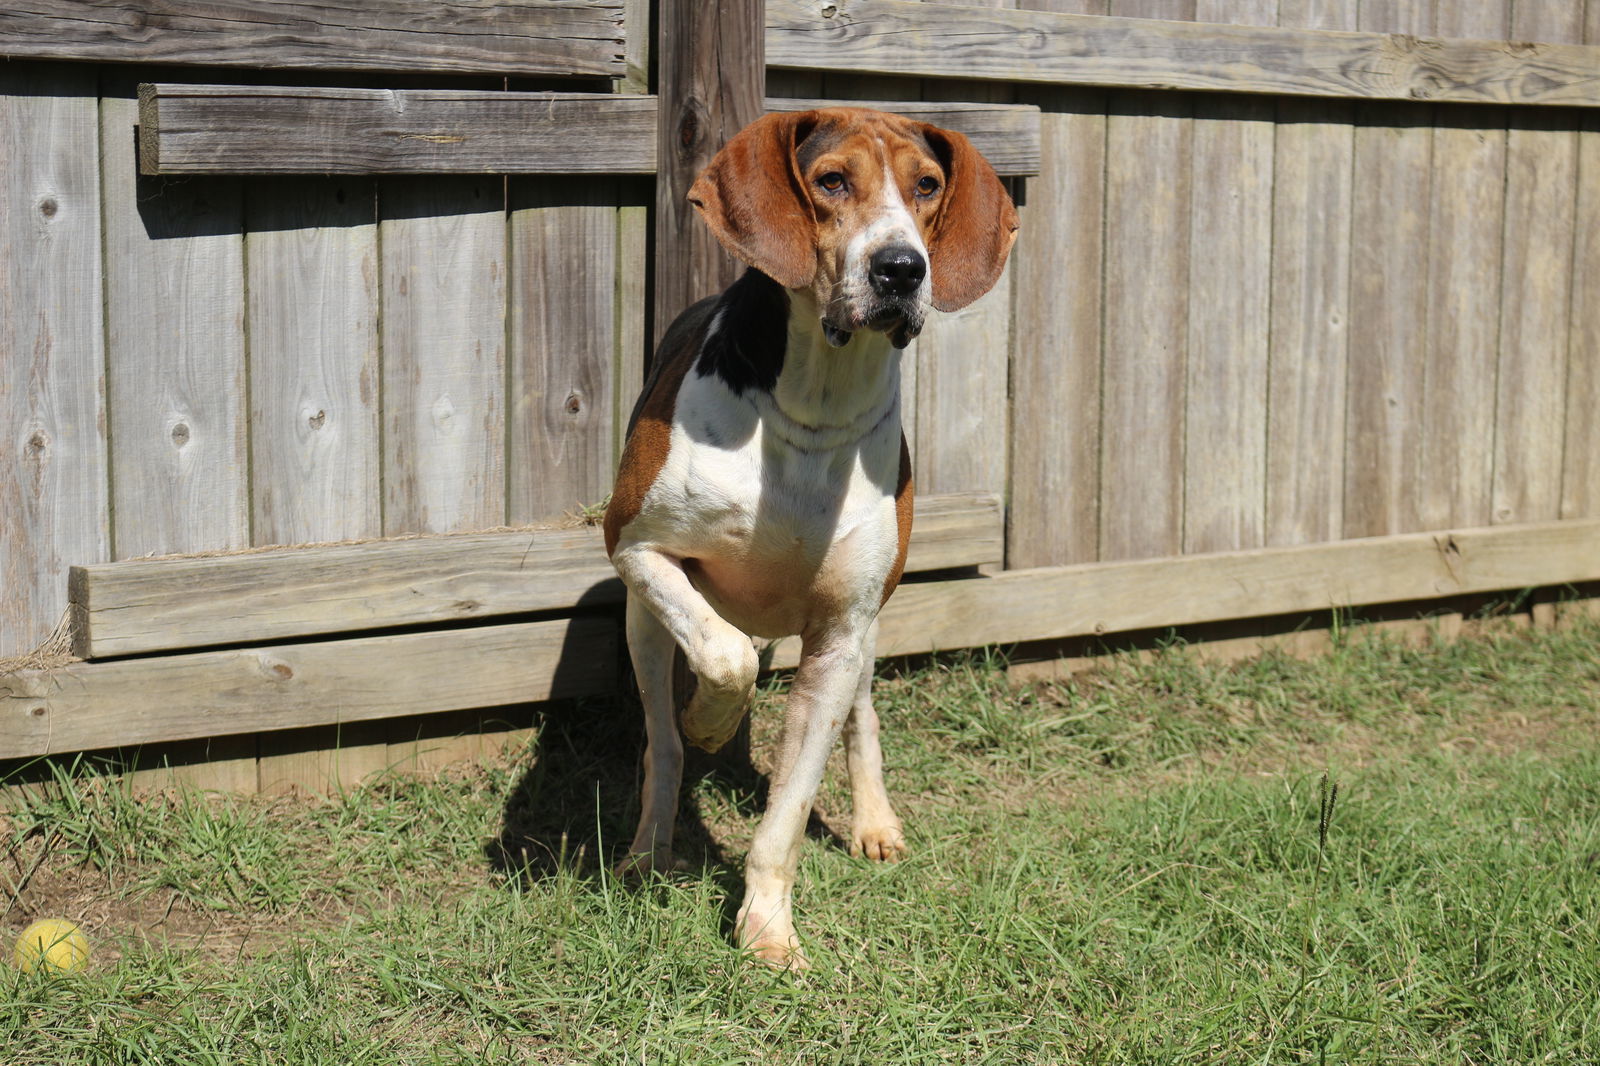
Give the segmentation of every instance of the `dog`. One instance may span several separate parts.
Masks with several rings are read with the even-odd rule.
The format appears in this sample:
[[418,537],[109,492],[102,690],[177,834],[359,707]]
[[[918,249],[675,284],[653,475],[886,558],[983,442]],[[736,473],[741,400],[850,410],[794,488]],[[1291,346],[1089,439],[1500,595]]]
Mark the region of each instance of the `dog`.
[[626,636],[642,698],[647,734],[641,818],[621,872],[668,870],[684,756],[673,696],[674,656],[682,653],[695,685],[680,715],[683,738],[710,752],[722,747],[740,726],[759,662],[752,639],[799,635],[803,647],[789,695],[767,806],[749,850],[736,934],[740,946],[775,967],[806,967],[790,911],[799,847],[829,753],[844,732],[853,804],[852,852],[887,862],[904,856],[904,832],[884,786],[878,722],[870,697],[878,613],[901,578],[911,529],[913,485],[900,408],[900,352],[918,335],[931,309],[953,312],[988,292],[1002,272],[1018,229],[1015,206],[990,165],[961,133],[862,108],[766,115],[733,136],[696,180],[687,197],[723,246],[749,269],[721,295],[698,302],[673,322],[663,338],[633,417],[604,524],[606,550],[627,589]]

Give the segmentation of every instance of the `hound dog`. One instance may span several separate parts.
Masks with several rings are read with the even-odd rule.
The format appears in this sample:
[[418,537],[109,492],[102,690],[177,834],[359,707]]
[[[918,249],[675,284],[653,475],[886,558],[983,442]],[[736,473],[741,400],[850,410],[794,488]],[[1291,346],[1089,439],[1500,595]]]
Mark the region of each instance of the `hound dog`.
[[[870,696],[878,612],[902,576],[912,518],[911,464],[901,426],[900,353],[921,330],[931,307],[949,312],[971,303],[994,286],[1016,237],[1017,212],[991,167],[960,133],[865,109],[833,108],[763,117],[731,138],[693,185],[688,198],[725,248],[751,268],[721,295],[693,305],[669,327],[633,417],[604,526],[606,548],[627,589],[626,635],[642,697],[648,738],[640,822],[622,871],[668,868],[682,767],[682,739],[714,752],[735,733],[753,688],[759,662],[751,638],[799,635],[802,643],[765,812],[750,847],[736,934],[741,945],[773,965],[805,967],[790,911],[802,834],[830,751],[844,731],[853,803],[852,851],[881,861],[904,854],[902,829],[883,784],[878,727]],[[681,649],[696,686],[676,720],[672,684],[675,649]]]

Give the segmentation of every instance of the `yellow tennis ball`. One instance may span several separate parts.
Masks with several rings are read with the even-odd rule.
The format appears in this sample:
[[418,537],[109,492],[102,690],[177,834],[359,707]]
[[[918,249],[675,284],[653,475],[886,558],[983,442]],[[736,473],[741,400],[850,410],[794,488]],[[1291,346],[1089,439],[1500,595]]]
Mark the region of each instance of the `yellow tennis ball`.
[[60,919],[44,919],[31,924],[20,936],[15,947],[15,963],[22,971],[32,973],[42,965],[50,972],[68,973],[81,969],[88,961],[90,950],[88,939],[74,923]]

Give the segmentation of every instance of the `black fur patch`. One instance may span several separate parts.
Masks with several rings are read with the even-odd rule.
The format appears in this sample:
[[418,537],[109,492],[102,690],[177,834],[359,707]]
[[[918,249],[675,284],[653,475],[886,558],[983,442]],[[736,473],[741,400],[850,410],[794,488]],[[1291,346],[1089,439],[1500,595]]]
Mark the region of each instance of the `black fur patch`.
[[702,377],[714,374],[740,396],[748,389],[771,391],[784,365],[789,311],[789,295],[779,284],[752,267],[721,295],[712,320],[717,327],[703,342],[695,372]]

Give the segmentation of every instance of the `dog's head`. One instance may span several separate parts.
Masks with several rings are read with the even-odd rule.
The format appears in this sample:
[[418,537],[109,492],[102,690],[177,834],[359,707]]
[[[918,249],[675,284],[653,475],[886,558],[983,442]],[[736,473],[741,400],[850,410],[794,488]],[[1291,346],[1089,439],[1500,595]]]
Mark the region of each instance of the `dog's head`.
[[896,347],[905,347],[921,330],[930,306],[946,312],[966,306],[991,288],[1000,275],[1016,235],[1017,217],[1012,201],[990,165],[962,134],[886,113],[850,108],[831,108],[805,112],[767,115],[746,127],[725,145],[691,187],[689,198],[728,252],[792,290],[812,291],[829,341],[842,346],[853,332],[865,328],[887,333]]

